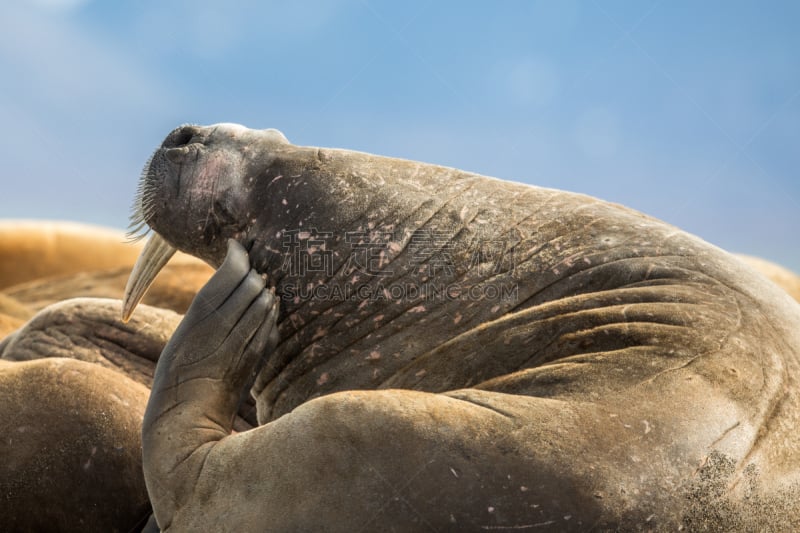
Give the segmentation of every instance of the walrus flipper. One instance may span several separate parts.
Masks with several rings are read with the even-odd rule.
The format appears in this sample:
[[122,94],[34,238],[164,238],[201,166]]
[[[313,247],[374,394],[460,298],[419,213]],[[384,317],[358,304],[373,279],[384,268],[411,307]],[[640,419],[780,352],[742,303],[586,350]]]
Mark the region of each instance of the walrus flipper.
[[[692,489],[684,484],[699,463],[698,450],[724,450],[722,442],[742,428],[741,417],[724,393],[709,391],[695,368],[688,366],[638,386],[636,402],[627,394],[590,401],[575,401],[464,388],[440,394],[409,390],[345,391],[313,399],[266,425],[234,435],[230,426],[242,394],[260,366],[261,354],[270,354],[276,339],[276,302],[260,276],[251,272],[248,257],[241,245],[231,241],[225,262],[197,298],[159,360],[143,427],[143,452],[145,476],[155,515],[163,530],[369,530],[375,527],[406,532],[429,526],[438,531],[463,527],[507,528],[537,524],[556,530],[584,530],[596,525],[633,524],[665,525],[682,522],[681,506],[674,503]],[[664,491],[644,498],[637,494],[644,475]],[[679,428],[660,415],[666,403],[681,413]],[[709,422],[706,410],[720,414]]]
[[262,354],[269,353],[268,347],[276,343],[277,304],[273,293],[266,289],[263,278],[250,269],[247,253],[238,243],[230,240],[227,258],[218,271],[198,294],[189,310],[159,359],[143,424],[143,454],[145,477],[151,497],[160,503],[154,510],[159,525],[164,529],[169,527],[172,513],[184,504],[193,492],[191,483],[187,483],[187,477],[197,478],[202,473],[205,458],[217,442],[230,435],[237,409],[246,390],[261,367]]

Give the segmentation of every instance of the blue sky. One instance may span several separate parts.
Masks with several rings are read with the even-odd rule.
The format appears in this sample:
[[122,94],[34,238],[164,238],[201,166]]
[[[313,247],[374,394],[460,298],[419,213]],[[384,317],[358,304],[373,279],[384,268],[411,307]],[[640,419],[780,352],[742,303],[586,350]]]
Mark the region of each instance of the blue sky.
[[238,122],[253,128],[280,128],[293,143],[348,148],[448,165],[516,181],[581,192],[634,207],[679,226],[729,250],[759,255],[800,271],[800,37],[800,2],[717,1],[518,1],[486,2],[342,0],[338,1],[155,1],[27,0],[0,4],[0,180],[0,217],[66,219],[124,227],[143,162],[168,131],[182,123]]

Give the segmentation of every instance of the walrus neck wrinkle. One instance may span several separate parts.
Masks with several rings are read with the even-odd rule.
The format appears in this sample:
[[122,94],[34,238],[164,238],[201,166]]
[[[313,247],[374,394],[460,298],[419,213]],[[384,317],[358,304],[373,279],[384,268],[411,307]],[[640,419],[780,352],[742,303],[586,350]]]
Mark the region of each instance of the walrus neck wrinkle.
[[420,285],[436,281],[442,288],[452,281],[474,278],[466,252],[459,250],[458,257],[449,258],[448,244],[478,233],[481,220],[475,209],[466,209],[486,192],[473,189],[480,177],[457,170],[339,150],[296,149],[300,152],[272,166],[263,178],[268,182],[269,221],[259,232],[274,238],[254,245],[251,255],[256,269],[267,274],[281,298],[282,310],[279,322],[281,342],[262,371],[252,391],[259,399],[260,420],[268,420],[315,396],[339,390],[374,388],[433,344],[447,339],[438,334],[425,338],[414,334],[413,323],[425,322],[426,297],[419,294]]
[[[478,367],[454,373],[437,366],[438,348],[474,329],[478,335],[483,324],[578,290],[589,292],[615,288],[594,286],[592,275],[583,282],[571,280],[578,272],[612,260],[620,242],[639,242],[641,227],[651,222],[632,211],[623,225],[614,206],[567,193],[503,182],[452,169],[344,151],[294,148],[267,171],[269,216],[262,233],[268,238],[254,253],[281,298],[280,342],[254,385],[261,422],[268,421],[317,396],[348,389],[403,388],[439,392],[472,386],[492,377]],[[491,362],[494,373],[510,372],[520,368],[513,357]],[[659,245],[642,241],[637,251],[620,251],[621,262]],[[470,343],[464,345],[464,357],[479,361],[483,356],[469,353]],[[644,279],[650,275],[648,264],[637,261]],[[586,241],[596,242],[596,252],[586,255]],[[507,223],[501,228],[487,222],[501,219]]]

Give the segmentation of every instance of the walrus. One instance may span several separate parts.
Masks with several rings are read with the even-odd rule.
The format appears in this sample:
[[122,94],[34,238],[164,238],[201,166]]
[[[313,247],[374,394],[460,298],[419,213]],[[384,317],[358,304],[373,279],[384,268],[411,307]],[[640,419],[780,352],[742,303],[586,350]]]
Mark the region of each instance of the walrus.
[[[269,531],[666,530],[791,530],[800,527],[800,304],[726,252],[676,228],[631,209],[582,195],[499,180],[451,168],[345,150],[292,145],[280,132],[220,123],[172,130],[144,168],[133,223],[152,233],[130,279],[123,310],[127,318],[153,277],[176,249],[201,258],[219,270],[198,295],[159,359],[142,429],[144,475],[158,527],[166,531]],[[232,435],[230,421],[253,376],[260,427]]]
[[141,247],[126,243],[124,232],[90,224],[62,221],[47,221],[6,219],[0,221],[0,289],[38,278],[133,265]]
[[[122,299],[132,264],[125,267],[89,271],[59,276],[51,276],[28,281],[0,290],[0,312],[7,310],[13,312],[7,306],[13,301],[25,308],[30,316],[50,305],[72,298],[86,297]],[[213,272],[206,264],[196,260],[192,262],[180,260],[166,266],[142,301],[151,306],[168,309],[184,315],[198,290],[203,286]]]
[[125,324],[120,321],[121,302],[117,300],[78,297],[45,307],[15,333],[0,341],[0,473],[0,529],[7,531],[140,531],[151,513],[142,470],[141,447],[141,423],[148,397],[155,361],[180,320],[180,315],[172,311],[143,305],[142,314]]
[[[80,360],[112,370],[150,389],[157,361],[166,344],[183,317],[172,310],[146,305],[140,306],[140,313],[134,319],[124,323],[120,318],[122,303],[117,299],[81,297],[64,300],[45,307],[12,334],[0,339],[0,361],[16,362],[31,361],[48,358],[62,358]],[[248,429],[256,424],[255,411],[250,403],[241,406],[241,418],[236,419],[235,426],[238,431]],[[41,412],[42,417],[53,414]]]
[[[72,222],[0,220],[0,298],[9,297],[28,308],[27,318],[48,305],[74,297],[122,298],[127,277],[142,249],[142,244],[135,239],[127,239],[124,232],[105,227]],[[145,303],[185,313],[192,298],[208,279],[213,271],[201,261],[184,254],[176,254],[149,292]],[[4,300],[0,305],[0,313],[8,308]],[[11,311],[10,316],[19,317],[20,313]]]
[[[122,298],[127,277],[142,247],[140,242],[126,242],[125,232],[97,226],[72,222],[0,220],[0,340],[21,327],[39,311],[52,304],[75,297]],[[143,301],[148,304],[185,313],[192,298],[213,272],[207,265],[193,257],[181,254],[176,256],[164,270]]]
[[736,257],[769,279],[784,290],[797,301],[800,302],[800,276],[788,269],[782,266],[762,258],[743,254],[737,254]]
[[0,361],[0,525],[4,531],[103,531],[124,533],[141,529],[151,512],[142,471],[140,431],[148,394],[144,386],[119,373],[84,361],[59,357],[22,362]]
[[[30,223],[20,235],[0,232],[0,246],[6,253],[6,279],[22,279],[36,273],[44,276],[0,289],[0,457],[0,529],[4,531],[139,531],[152,513],[145,488],[141,457],[141,424],[157,359],[195,293],[209,277],[211,269],[200,260],[186,256],[169,265],[143,301],[148,304],[127,324],[119,319],[126,277],[136,257],[128,255],[127,267],[109,269],[108,258],[125,259],[124,250],[140,251],[141,246],[125,242],[125,233],[91,229],[70,239],[49,237],[61,234],[51,223]],[[248,403],[239,408],[243,416],[236,419],[235,428],[242,431],[255,425],[255,409]],[[40,269],[29,269],[33,253],[30,243],[43,245]],[[77,265],[59,267],[59,261],[70,262],[81,245],[89,248]],[[31,240],[21,245],[22,235]],[[0,228],[15,224],[0,222]],[[62,273],[79,267],[82,271]]]
[[14,298],[0,292],[0,341],[10,333],[18,329],[29,319],[34,315],[33,311],[25,305]]
[[[141,447],[141,426],[156,361],[181,318],[175,311],[142,305],[129,323],[120,321],[121,300],[77,297],[45,307],[16,332],[0,341],[0,468],[0,528],[4,531],[140,531],[151,514],[142,468]],[[255,426],[255,411],[251,403],[242,403],[233,426],[239,432]]]

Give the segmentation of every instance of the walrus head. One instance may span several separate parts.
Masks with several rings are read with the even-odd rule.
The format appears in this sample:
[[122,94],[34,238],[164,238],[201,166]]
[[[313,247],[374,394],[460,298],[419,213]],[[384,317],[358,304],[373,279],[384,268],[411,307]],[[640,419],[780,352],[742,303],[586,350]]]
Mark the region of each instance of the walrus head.
[[264,205],[256,187],[256,181],[270,165],[272,155],[289,144],[283,134],[274,129],[252,130],[236,124],[217,124],[205,127],[186,125],[173,130],[156,150],[143,170],[132,214],[131,235],[134,239],[143,238],[148,232],[152,233],[133,269],[125,291],[123,309],[123,320],[127,321],[138,303],[158,273],[178,249],[200,258],[216,268],[221,264],[225,256],[227,239],[232,238],[247,246],[247,237],[251,228],[257,224],[259,214],[253,205]]

